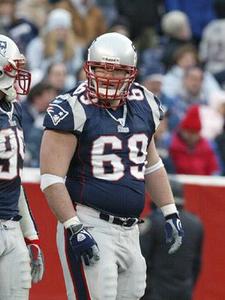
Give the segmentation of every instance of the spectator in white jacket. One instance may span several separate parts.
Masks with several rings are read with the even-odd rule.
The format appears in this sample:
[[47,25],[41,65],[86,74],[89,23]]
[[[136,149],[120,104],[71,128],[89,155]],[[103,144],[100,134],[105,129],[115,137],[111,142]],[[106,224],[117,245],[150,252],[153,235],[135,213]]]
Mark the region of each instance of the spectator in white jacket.
[[[197,50],[192,46],[187,46],[180,47],[175,53],[174,56],[174,64],[171,68],[165,75],[163,81],[162,90],[166,95],[171,97],[175,97],[181,93],[183,87],[182,86],[183,78],[186,70],[193,66],[197,65],[199,63],[198,58]],[[208,97],[212,93],[216,91],[220,91],[221,90],[220,86],[216,80],[213,75],[206,71],[204,71],[204,76],[202,86],[202,93]]]

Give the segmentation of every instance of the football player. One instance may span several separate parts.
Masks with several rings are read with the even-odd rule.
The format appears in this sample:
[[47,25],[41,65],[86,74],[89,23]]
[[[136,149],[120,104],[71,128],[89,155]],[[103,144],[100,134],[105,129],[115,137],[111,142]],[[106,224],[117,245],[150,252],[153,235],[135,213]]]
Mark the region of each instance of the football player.
[[37,282],[42,279],[44,268],[41,249],[40,250],[38,235],[21,183],[21,173],[23,164],[24,152],[24,142],[21,121],[22,114],[20,104],[16,101],[17,94],[21,94],[26,95],[29,91],[31,76],[29,72],[23,69],[25,59],[14,42],[6,36],[0,34],[0,299],[9,300],[17,299],[20,300],[27,300],[29,297],[29,290],[31,286],[31,281]]
[[165,216],[167,239],[171,244],[168,250],[172,255],[182,244],[183,231],[163,164],[157,153],[154,142],[154,135],[163,113],[158,99],[147,89],[135,82],[137,55],[132,42],[126,37],[118,33],[107,33],[98,37],[90,46],[87,60],[84,67],[87,79],[69,92],[59,96],[49,105],[44,122],[45,130],[42,142],[41,153],[41,188],[45,194],[49,205],[59,221],[57,237],[57,243],[61,260],[69,300],[101,299],[108,300],[122,299],[137,300],[145,293],[146,263],[141,254],[139,242],[139,231],[140,215],[144,206],[146,188]]

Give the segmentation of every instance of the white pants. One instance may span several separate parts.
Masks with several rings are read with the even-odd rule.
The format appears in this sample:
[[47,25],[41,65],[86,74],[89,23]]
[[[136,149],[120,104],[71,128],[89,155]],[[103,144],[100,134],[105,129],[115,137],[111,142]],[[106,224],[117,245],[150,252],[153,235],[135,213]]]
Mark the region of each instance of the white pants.
[[31,286],[31,274],[29,253],[25,244],[23,236],[21,231],[19,222],[8,220],[9,221],[0,220],[0,300],[25,300],[29,299],[29,290]]
[[137,224],[131,227],[124,227],[107,222],[99,218],[99,213],[95,210],[78,204],[77,209],[77,214],[80,220],[88,229],[96,241],[100,251],[100,260],[92,266],[87,266],[83,265],[80,267],[73,262],[67,252],[65,245],[68,239],[65,239],[63,226],[59,223],[57,230],[57,244],[65,280],[68,300],[138,300],[143,296],[145,288],[146,272],[146,264],[141,252],[139,244],[139,229]]

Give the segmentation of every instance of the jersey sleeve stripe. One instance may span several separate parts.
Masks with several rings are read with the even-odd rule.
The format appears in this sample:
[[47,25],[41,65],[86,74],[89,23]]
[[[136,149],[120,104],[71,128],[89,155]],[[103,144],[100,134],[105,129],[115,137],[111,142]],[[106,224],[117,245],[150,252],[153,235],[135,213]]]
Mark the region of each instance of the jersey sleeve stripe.
[[74,131],[77,131],[82,132],[85,122],[87,118],[86,119],[86,114],[84,109],[80,102],[78,101],[76,96],[74,96],[70,98],[69,97],[68,101],[72,111],[74,120]]
[[154,94],[145,89],[145,95],[149,105],[152,111],[153,118],[155,126],[155,129],[157,129],[160,123],[160,122],[163,118],[163,113],[164,115],[163,109],[159,100],[156,96],[152,95]]

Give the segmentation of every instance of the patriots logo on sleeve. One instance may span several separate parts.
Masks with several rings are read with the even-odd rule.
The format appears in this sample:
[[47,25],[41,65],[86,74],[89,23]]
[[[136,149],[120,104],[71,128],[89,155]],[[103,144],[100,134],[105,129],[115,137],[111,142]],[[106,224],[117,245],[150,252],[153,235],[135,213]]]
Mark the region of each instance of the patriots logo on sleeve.
[[6,53],[7,43],[6,41],[1,41],[0,39],[0,54],[3,56],[5,56]]
[[52,104],[49,104],[49,106],[47,110],[48,115],[50,116],[52,121],[55,126],[66,117],[69,113],[59,105],[54,103],[50,103]]

